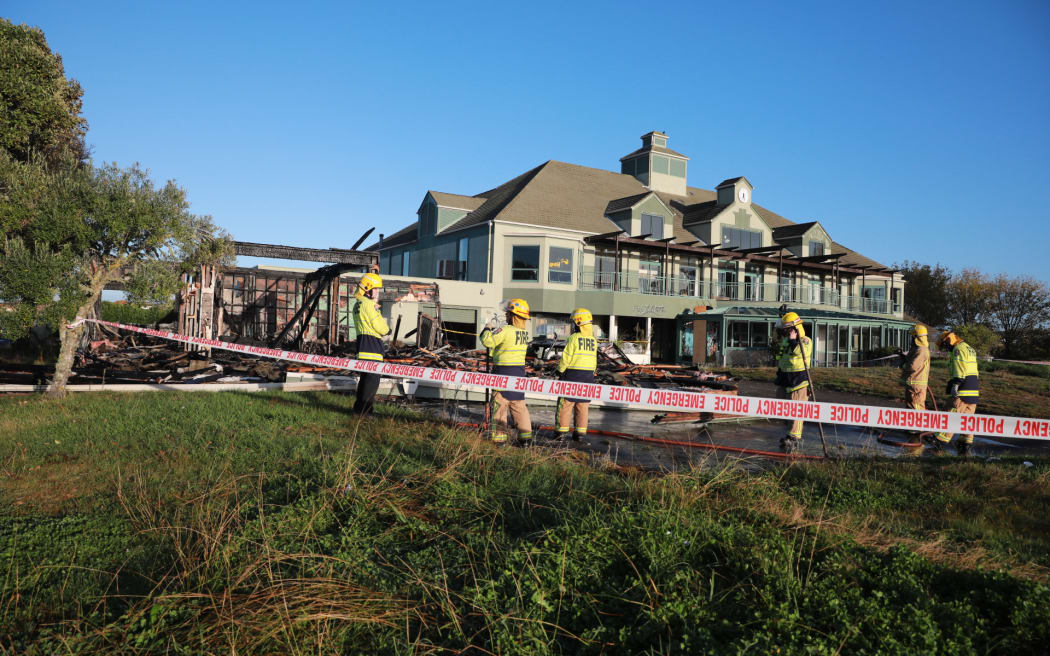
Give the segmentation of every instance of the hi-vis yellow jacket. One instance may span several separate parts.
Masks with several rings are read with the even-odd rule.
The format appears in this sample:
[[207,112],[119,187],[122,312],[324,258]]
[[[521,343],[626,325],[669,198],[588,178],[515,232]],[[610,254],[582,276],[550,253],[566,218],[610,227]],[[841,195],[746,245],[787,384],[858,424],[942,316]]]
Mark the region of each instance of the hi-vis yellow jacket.
[[357,303],[353,310],[353,318],[357,336],[358,359],[383,361],[385,349],[381,337],[390,333],[389,327],[377,308],[377,302],[362,296],[357,298]]
[[[807,368],[806,364],[811,364],[812,360],[812,341],[809,337],[804,337],[799,341],[802,343],[792,346],[790,340],[784,338],[781,343],[780,353],[781,353],[778,363],[778,368],[785,373],[791,373],[804,372]],[[805,354],[805,361],[802,354],[804,348]]]
[[794,346],[786,336],[782,341],[780,347],[780,357],[778,363],[778,369],[775,384],[784,388],[790,393],[807,387],[810,383],[806,372],[808,364],[812,364],[812,339],[803,336]]
[[486,328],[480,333],[480,339],[483,345],[490,350],[490,355],[495,366],[524,366],[526,361],[526,354],[529,342],[529,334],[527,330],[508,325],[494,330]]
[[976,403],[979,397],[979,383],[976,350],[964,342],[958,342],[952,350],[949,365],[949,376],[950,382],[959,381],[958,398],[968,403]]
[[597,364],[597,340],[592,336],[578,332],[570,335],[568,339],[558,366],[558,371],[574,370],[594,372]]

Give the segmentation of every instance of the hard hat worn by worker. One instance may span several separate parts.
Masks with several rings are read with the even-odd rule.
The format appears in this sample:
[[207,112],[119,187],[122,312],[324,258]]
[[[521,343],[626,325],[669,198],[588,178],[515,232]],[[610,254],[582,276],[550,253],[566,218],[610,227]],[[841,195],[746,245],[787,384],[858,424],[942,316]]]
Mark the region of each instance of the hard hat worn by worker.
[[506,307],[506,311],[523,319],[530,319],[530,311],[528,303],[523,299],[515,298],[508,301]]
[[358,289],[365,292],[369,292],[373,289],[379,289],[383,287],[382,277],[375,273],[367,273],[363,275],[358,284]]
[[580,307],[574,310],[570,318],[573,324],[580,326],[590,325],[593,321],[593,315],[588,309]]
[[915,324],[912,329],[913,343],[917,346],[924,347],[928,347],[928,330],[926,326],[922,324]]
[[952,348],[957,344],[962,341],[954,332],[949,331],[943,334],[938,341],[938,344],[941,348],[946,350]]

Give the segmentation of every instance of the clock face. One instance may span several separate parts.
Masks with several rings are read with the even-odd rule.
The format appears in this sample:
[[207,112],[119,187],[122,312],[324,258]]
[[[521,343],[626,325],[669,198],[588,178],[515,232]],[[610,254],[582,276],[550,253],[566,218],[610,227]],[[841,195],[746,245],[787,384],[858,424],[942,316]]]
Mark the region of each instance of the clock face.
[[743,188],[739,190],[738,196],[740,201],[746,204],[748,196],[748,191]]

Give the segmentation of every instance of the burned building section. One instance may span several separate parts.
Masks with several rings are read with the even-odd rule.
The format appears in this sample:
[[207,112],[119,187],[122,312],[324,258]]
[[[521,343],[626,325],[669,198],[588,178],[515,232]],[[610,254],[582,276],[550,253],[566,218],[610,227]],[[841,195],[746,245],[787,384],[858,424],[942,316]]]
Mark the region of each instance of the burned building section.
[[[355,290],[361,275],[379,262],[377,254],[365,251],[334,249],[323,250],[235,241],[236,255],[331,262],[314,271],[269,266],[220,268],[209,266],[183,276],[184,286],[178,296],[178,333],[191,336],[325,353],[350,351],[356,338],[352,316]],[[431,281],[388,280],[381,291],[379,301],[384,314],[397,333],[394,338],[414,342],[415,334],[424,334],[430,343],[436,336],[432,325],[439,325],[440,303],[438,285]]]

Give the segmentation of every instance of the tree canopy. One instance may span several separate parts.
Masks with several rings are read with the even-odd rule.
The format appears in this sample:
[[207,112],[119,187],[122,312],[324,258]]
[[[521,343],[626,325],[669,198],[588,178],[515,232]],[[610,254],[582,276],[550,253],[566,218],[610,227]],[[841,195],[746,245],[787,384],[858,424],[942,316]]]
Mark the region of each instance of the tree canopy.
[[0,137],[0,147],[16,161],[27,162],[35,156],[51,167],[69,159],[82,164],[86,161],[88,153],[85,143],[87,121],[81,116],[83,91],[77,80],[66,79],[62,57],[50,50],[43,32],[39,28],[17,25],[0,18]]

